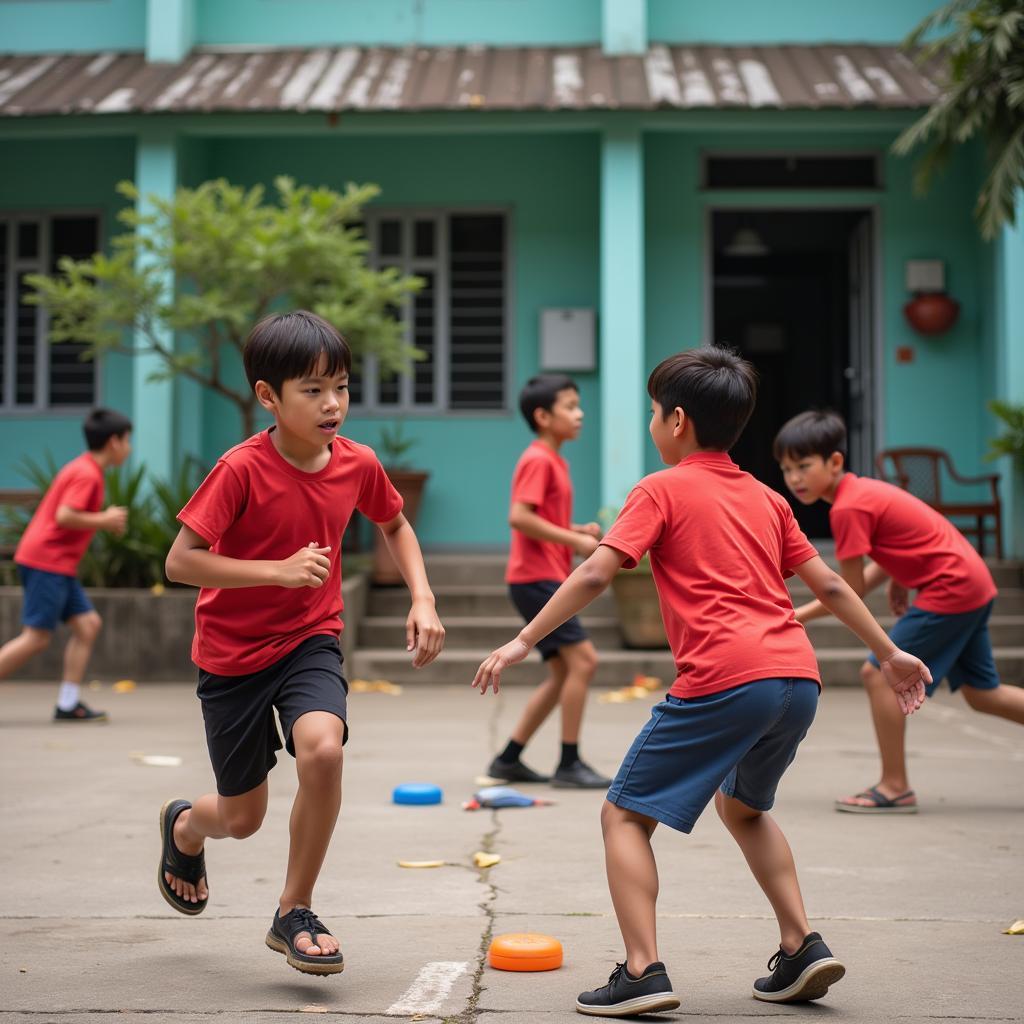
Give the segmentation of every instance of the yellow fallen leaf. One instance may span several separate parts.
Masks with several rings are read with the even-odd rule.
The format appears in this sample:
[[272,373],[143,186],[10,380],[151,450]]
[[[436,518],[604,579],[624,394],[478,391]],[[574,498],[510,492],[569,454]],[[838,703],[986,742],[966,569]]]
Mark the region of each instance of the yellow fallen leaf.
[[307,1013],[328,1013],[329,1011],[327,1007],[317,1004],[311,1004],[301,1007],[300,1012]]
[[359,693],[382,693],[395,696],[401,695],[402,691],[402,687],[387,680],[382,679],[370,680],[357,679],[352,681],[349,686],[350,692]]
[[161,596],[165,593],[165,588],[164,583],[158,582],[153,584],[151,588],[151,593],[155,596]]
[[446,863],[442,860],[412,861],[400,860],[397,863],[399,867],[404,868],[422,869],[429,868],[436,868],[443,867]]
[[645,686],[635,685],[627,689],[628,695],[634,699],[642,699],[648,696],[649,691]]
[[660,678],[651,676],[643,676],[639,684],[649,691],[662,688],[664,684]]
[[124,679],[118,681],[113,684],[112,688],[115,693],[124,693],[133,692],[137,687],[135,681],[128,679]]
[[1020,935],[1024,934],[1024,919],[1019,919],[1009,926],[1010,927],[1004,931],[1004,934],[1011,935]]
[[624,695],[621,691],[617,690],[599,695],[598,700],[601,703],[626,703],[630,698]]
[[489,868],[501,862],[501,855],[487,853],[483,851],[479,851],[474,854],[473,859],[474,863],[477,868],[484,869]]

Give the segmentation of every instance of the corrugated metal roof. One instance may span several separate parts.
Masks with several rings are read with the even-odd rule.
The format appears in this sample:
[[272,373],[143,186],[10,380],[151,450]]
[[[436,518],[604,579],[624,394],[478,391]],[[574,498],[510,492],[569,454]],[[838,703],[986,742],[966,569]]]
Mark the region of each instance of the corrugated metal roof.
[[895,47],[858,45],[727,47],[654,45],[642,56],[607,56],[598,48],[342,48],[259,50],[197,50],[179,64],[149,64],[137,53],[74,55],[0,56],[0,117],[87,113],[346,111],[669,109],[734,108],[822,109],[843,108],[917,108],[929,105],[941,89],[935,68],[924,72]]

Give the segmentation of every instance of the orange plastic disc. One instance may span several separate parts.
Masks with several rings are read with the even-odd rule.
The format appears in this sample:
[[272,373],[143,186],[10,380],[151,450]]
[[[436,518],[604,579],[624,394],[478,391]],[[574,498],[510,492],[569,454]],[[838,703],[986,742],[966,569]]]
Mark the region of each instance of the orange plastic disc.
[[563,965],[563,951],[561,943],[556,939],[548,935],[528,933],[510,933],[494,937],[489,948],[489,962],[492,967],[501,970],[527,972],[555,970]]

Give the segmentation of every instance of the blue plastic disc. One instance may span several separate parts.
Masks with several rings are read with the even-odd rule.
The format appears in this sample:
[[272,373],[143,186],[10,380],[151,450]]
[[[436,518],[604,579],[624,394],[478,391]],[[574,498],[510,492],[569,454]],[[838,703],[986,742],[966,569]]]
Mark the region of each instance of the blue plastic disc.
[[435,784],[425,783],[405,783],[395,787],[393,791],[393,803],[404,805],[428,805],[441,804],[443,797],[442,789]]

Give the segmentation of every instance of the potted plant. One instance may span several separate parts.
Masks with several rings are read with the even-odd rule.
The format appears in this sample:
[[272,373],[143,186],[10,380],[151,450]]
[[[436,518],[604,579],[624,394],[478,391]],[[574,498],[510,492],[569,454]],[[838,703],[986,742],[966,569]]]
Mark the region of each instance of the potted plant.
[[[620,629],[624,645],[628,648],[641,649],[667,649],[669,645],[663,624],[657,590],[653,578],[649,557],[645,555],[634,569],[620,569],[612,581],[612,590],[617,609]],[[616,518],[613,510],[606,508],[599,511],[599,519],[606,530]]]
[[[428,472],[413,469],[406,460],[406,456],[417,440],[405,434],[403,424],[399,422],[392,427],[384,426],[380,431],[378,446],[384,468],[390,480],[403,499],[403,511],[410,524],[415,526],[417,515],[426,481],[429,476]],[[392,557],[381,532],[377,529],[374,542],[373,583],[383,585],[402,584],[402,577]]]

